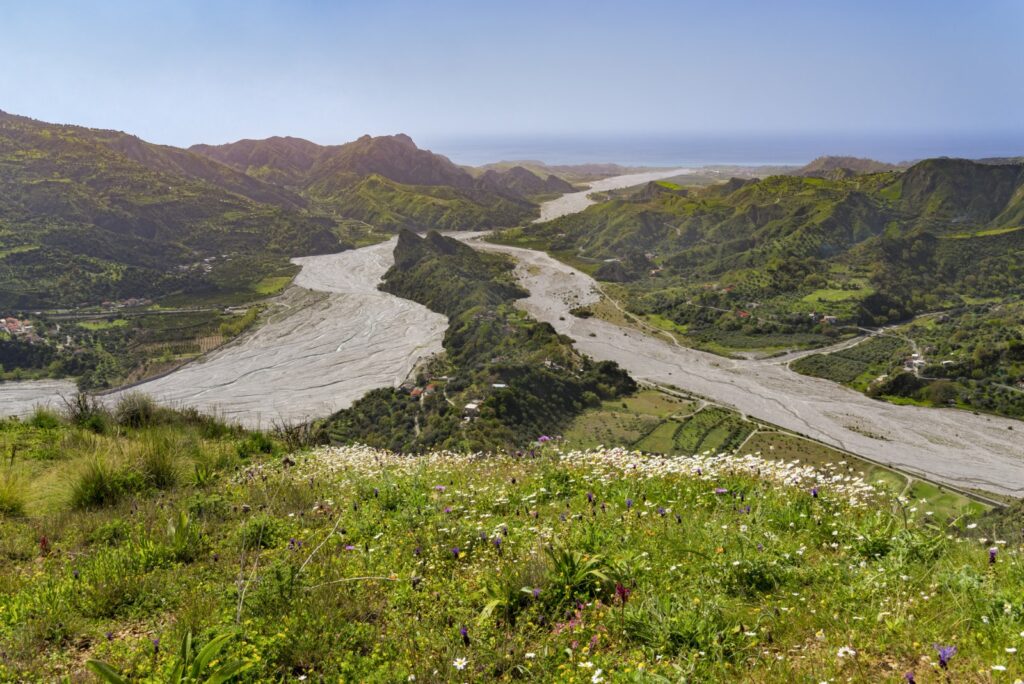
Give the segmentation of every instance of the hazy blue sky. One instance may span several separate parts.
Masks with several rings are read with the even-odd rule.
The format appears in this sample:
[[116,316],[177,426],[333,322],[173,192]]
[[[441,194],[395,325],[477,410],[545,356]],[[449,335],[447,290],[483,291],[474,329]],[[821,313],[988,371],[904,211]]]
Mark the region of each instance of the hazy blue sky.
[[0,9],[0,109],[46,120],[125,130],[153,141],[182,145],[288,133],[331,144],[360,135],[403,131],[425,139],[480,135],[765,133],[831,132],[1020,133],[1024,123],[1024,2],[1014,0],[797,2],[522,0],[324,2],[290,1],[49,2],[45,0],[6,0]]

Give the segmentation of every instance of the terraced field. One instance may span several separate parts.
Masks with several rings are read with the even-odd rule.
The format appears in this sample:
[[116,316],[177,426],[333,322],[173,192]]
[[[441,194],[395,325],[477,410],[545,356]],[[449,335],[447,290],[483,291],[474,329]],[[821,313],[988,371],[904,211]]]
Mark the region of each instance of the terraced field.
[[706,407],[691,416],[663,422],[635,444],[636,449],[656,453],[679,454],[691,455],[709,451],[714,453],[735,449],[754,431],[756,425],[743,419],[736,413],[715,407]]

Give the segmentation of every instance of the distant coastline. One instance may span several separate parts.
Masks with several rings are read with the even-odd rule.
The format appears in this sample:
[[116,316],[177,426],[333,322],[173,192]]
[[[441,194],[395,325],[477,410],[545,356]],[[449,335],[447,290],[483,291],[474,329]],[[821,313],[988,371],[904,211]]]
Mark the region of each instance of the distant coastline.
[[893,134],[832,135],[818,134],[797,135],[769,134],[733,136],[698,135],[676,136],[523,136],[511,137],[483,136],[458,138],[420,137],[422,146],[447,156],[459,164],[478,165],[505,160],[537,160],[552,164],[614,163],[634,167],[694,167],[723,165],[742,166],[803,165],[822,155],[844,155],[870,158],[893,163],[945,156],[971,158],[1007,157],[1024,156],[1024,131],[1014,133],[897,135]]

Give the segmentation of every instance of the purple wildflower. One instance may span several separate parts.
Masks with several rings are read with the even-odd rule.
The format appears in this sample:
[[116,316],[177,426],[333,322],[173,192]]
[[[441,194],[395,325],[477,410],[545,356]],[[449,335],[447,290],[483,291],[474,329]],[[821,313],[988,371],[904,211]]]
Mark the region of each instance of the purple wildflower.
[[460,554],[460,550],[458,546],[454,547],[453,547],[451,551],[453,556],[456,558],[458,558]]
[[633,500],[631,498],[627,498],[626,501],[626,506],[627,510],[631,509],[633,504]]
[[461,637],[462,635],[463,642],[466,647],[470,646],[470,639],[468,635],[468,629],[464,624],[459,630]]
[[154,654],[158,653],[159,651],[160,640],[159,637],[151,639],[151,640],[154,650]]
[[904,680],[909,684],[916,684],[916,680],[913,672],[909,671],[904,674]]
[[715,495],[722,495],[727,494],[729,490],[725,488],[720,487],[716,487],[714,491]]
[[436,491],[440,492],[444,492],[447,488],[443,485],[435,485],[433,489]]
[[660,506],[657,510],[658,514],[662,517],[664,517],[665,516],[667,512],[665,508]]
[[502,538],[500,535],[496,535],[493,539],[492,542],[496,549],[500,552],[502,547]]
[[992,547],[988,549],[989,564],[991,565],[996,563],[996,560],[998,551],[998,547]]
[[957,648],[955,645],[951,646],[940,646],[937,644],[932,645],[937,651],[939,658],[939,664],[942,669],[948,669],[948,662],[957,652]]
[[346,551],[353,551],[357,548],[353,545],[347,545],[344,547]]
[[593,492],[588,492],[587,495],[587,499],[589,504],[593,505],[594,501],[594,496]]
[[818,495],[819,491],[817,486],[813,486],[810,491],[811,494],[813,498],[818,498]]
[[109,641],[113,641],[114,639],[114,635],[112,631],[107,631],[105,634],[106,639]]
[[451,506],[446,506],[444,509],[444,512],[445,514],[449,514],[453,511],[452,510]]
[[542,435],[537,438],[537,442],[542,444],[552,440],[551,436],[546,435]]
[[536,587],[532,589],[532,595],[534,599],[540,598],[539,597],[541,593],[541,589]]
[[621,583],[616,583],[615,591],[615,595],[618,600],[623,604],[627,602],[631,594],[631,589],[630,589]]

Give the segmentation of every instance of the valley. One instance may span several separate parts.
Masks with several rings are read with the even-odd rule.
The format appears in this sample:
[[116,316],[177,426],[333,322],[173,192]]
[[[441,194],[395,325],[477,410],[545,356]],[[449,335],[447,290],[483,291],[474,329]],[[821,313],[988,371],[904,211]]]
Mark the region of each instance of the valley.
[[519,302],[527,312],[575,339],[577,348],[596,359],[616,361],[639,381],[675,387],[730,407],[748,415],[841,448],[871,460],[912,473],[929,474],[932,478],[964,487],[1020,496],[1024,491],[1024,423],[1010,419],[975,414],[965,411],[889,405],[829,381],[803,376],[789,369],[783,360],[728,359],[675,344],[595,318],[578,318],[569,312],[579,306],[597,303],[600,296],[594,279],[542,252],[473,240],[477,247],[513,255],[519,262],[519,281],[532,294]]
[[[961,487],[1017,496],[1024,492],[1024,450],[1017,421],[959,411],[887,405],[828,380],[803,376],[787,367],[792,357],[760,359],[723,358],[596,318],[577,318],[570,311],[599,302],[601,289],[590,276],[540,251],[482,241],[482,232],[453,234],[478,249],[501,252],[518,260],[517,277],[531,295],[517,303],[527,313],[575,340],[576,348],[597,360],[615,361],[641,382],[678,388],[758,419],[830,444],[876,462]],[[374,388],[398,386],[422,359],[440,351],[447,320],[420,305],[376,289],[393,260],[394,240],[336,254],[295,259],[302,270],[255,330],[207,356],[165,376],[132,388],[174,407],[191,406],[251,427],[306,421],[345,408]],[[568,194],[541,205],[541,216],[565,216],[588,207],[590,190]],[[617,176],[599,181],[599,190],[612,190],[680,173],[676,171]],[[32,385],[40,399],[49,386]]]

